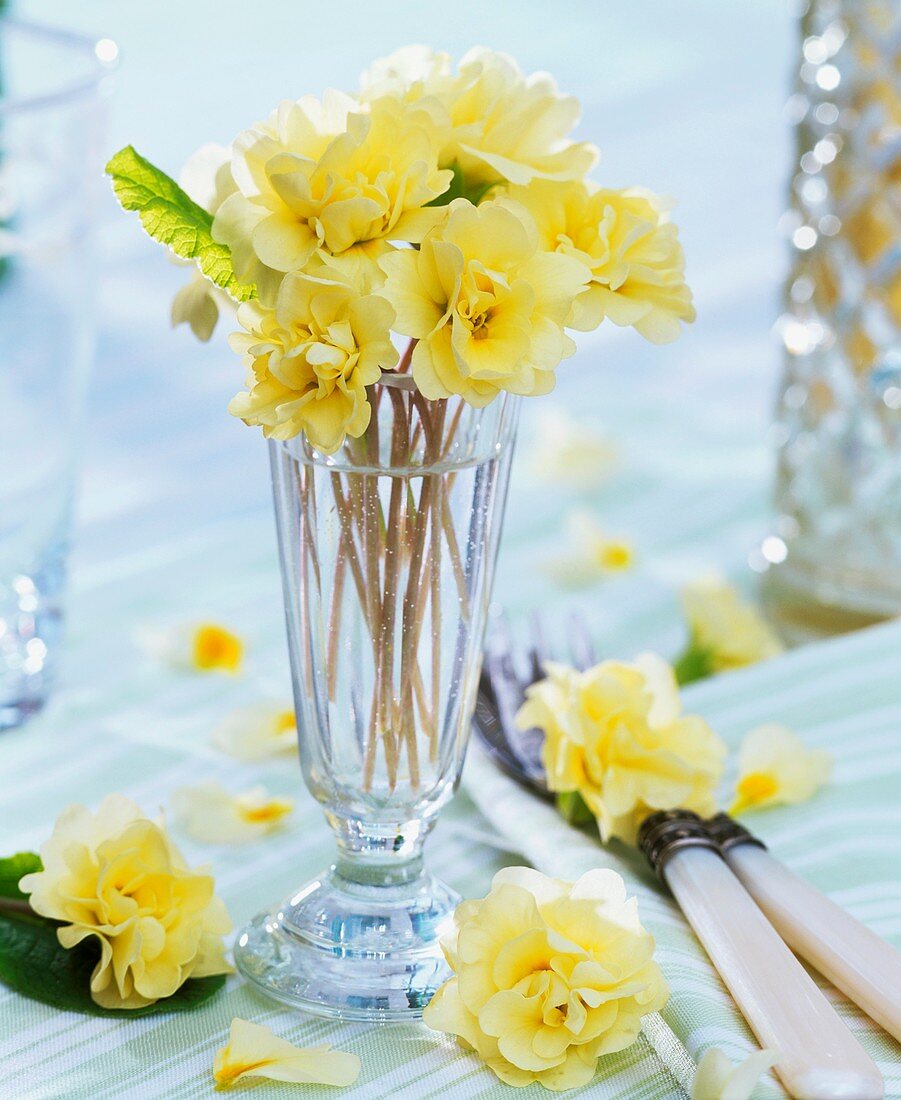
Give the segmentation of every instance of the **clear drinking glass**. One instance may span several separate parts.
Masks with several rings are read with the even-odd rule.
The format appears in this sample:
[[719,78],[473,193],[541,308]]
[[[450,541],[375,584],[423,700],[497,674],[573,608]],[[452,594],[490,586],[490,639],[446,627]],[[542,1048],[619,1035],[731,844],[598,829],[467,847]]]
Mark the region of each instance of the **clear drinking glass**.
[[95,268],[91,237],[95,199],[102,176],[101,143],[106,77],[117,53],[110,40],[97,41],[0,17],[0,730],[18,724],[44,704],[50,687],[59,637],[78,438],[93,347]]
[[422,847],[439,811],[456,789],[468,740],[514,440],[517,399],[504,396],[480,411],[459,400],[424,402],[407,376],[389,376],[372,392],[373,415],[367,434],[328,457],[315,452],[303,438],[270,444],[289,642],[298,718],[300,757],[306,784],[321,804],[337,839],[337,862],[277,908],[254,919],[239,938],[235,958],[244,975],[281,1000],[322,1014],[355,1018],[405,1019],[419,1014],[448,973],[436,939],[459,900],[454,891],[423,870]]

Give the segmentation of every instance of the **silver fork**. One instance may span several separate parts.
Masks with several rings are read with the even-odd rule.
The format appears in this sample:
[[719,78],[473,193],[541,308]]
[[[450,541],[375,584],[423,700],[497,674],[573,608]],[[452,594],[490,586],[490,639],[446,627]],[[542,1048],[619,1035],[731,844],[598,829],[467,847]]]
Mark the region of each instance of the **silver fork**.
[[[514,720],[529,685],[544,677],[544,666],[549,657],[549,640],[544,621],[535,613],[530,622],[530,642],[524,650],[516,649],[508,621],[502,617],[491,634],[486,647],[473,724],[477,737],[494,764],[522,785],[551,800],[554,796],[548,789],[541,757],[542,735],[537,729],[520,730]],[[642,1032],[663,1066],[668,1070],[676,1087],[674,1095],[689,1097],[696,1066],[687,1050],[658,1012],[643,1018]],[[568,645],[571,662],[576,668],[585,669],[597,663],[596,651],[585,620],[575,612],[568,621]]]
[[[502,616],[488,639],[476,703],[474,724],[476,735],[495,764],[518,781],[546,797],[550,797],[541,757],[543,734],[536,729],[520,730],[516,723],[516,715],[524,700],[527,687],[545,676],[544,665],[550,658],[549,635],[543,618],[535,612],[530,621],[530,642],[524,650],[517,650],[508,620]],[[587,668],[597,662],[596,653],[587,625],[580,615],[574,613],[569,617],[567,633],[570,660],[578,668]]]

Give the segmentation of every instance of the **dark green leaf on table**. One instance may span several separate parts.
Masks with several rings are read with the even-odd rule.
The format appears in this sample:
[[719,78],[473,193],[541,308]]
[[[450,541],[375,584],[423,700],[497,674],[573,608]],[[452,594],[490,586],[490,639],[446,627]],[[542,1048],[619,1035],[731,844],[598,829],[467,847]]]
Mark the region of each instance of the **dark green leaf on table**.
[[100,945],[94,937],[71,949],[62,948],[57,939],[57,923],[41,919],[30,919],[0,911],[0,980],[21,994],[59,1009],[99,1016],[115,1016],[124,1018],[191,1010],[209,1000],[225,983],[225,975],[190,979],[170,997],[135,1010],[105,1009],[95,1004],[90,995],[91,975],[100,956]]
[[22,852],[0,860],[0,898],[7,898],[19,900],[27,900],[27,895],[19,889],[19,880],[27,874],[42,870],[42,864],[39,854],[28,852]]

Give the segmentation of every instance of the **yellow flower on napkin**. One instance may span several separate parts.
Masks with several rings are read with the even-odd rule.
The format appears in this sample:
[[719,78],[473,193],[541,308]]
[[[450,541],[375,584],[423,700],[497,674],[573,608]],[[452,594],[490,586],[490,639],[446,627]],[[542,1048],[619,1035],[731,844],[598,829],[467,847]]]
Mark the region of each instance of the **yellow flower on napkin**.
[[692,1085],[691,1100],[749,1100],[760,1077],[777,1062],[778,1054],[769,1050],[756,1051],[738,1065],[734,1065],[722,1051],[712,1047],[701,1057]]
[[162,628],[144,627],[137,632],[137,642],[145,652],[179,670],[205,673],[209,672],[238,673],[243,663],[245,647],[242,638],[226,626],[213,621],[201,621]]
[[591,584],[611,574],[628,571],[634,564],[634,549],[628,540],[608,534],[590,511],[579,510],[572,513],[566,518],[566,524],[569,549],[548,559],[545,563],[545,568],[559,585],[575,588]]
[[683,714],[672,668],[658,656],[645,653],[630,664],[608,660],[583,672],[555,663],[545,664],[547,678],[530,686],[516,720],[521,728],[537,727],[545,733],[542,755],[550,789],[557,792],[577,791],[595,816],[604,842],[614,836],[634,844],[642,819],[653,811],[682,807],[706,816],[716,811],[715,789],[722,773],[726,752],[725,745],[700,716]]
[[252,761],[278,754],[297,751],[296,715],[292,707],[275,703],[262,702],[239,708],[227,715],[213,732],[211,739],[213,745],[238,760]]
[[455,910],[453,930],[441,943],[455,976],[441,987],[426,1008],[422,1019],[432,1029],[456,1035],[463,1046],[473,1049],[504,1083],[521,1087],[536,1082],[555,1092],[584,1085],[594,1077],[598,1057],[629,1047],[638,1036],[642,1016],[660,1010],[669,996],[665,981],[654,959],[654,939],[640,924],[636,899],[627,898],[624,880],[613,870],[589,871],[573,885],[522,867],[503,869],[495,875],[490,893],[484,899],[463,901]]
[[824,750],[809,750],[792,730],[772,722],[761,726],[747,733],[739,751],[739,773],[735,800],[729,812],[736,813],[782,804],[794,804],[807,800],[828,780],[832,767],[832,757]]
[[754,606],[745,601],[737,589],[720,577],[714,575],[693,582],[683,588],[682,599],[690,633],[690,647],[705,657],[711,672],[717,673],[753,664],[780,654],[784,647],[775,633]]
[[102,953],[91,978],[91,999],[105,1008],[136,1009],[171,995],[189,978],[225,973],[231,969],[225,960],[222,937],[232,929],[224,904],[214,893],[214,880],[204,869],[191,870],[161,825],[145,818],[137,806],[119,794],[106,797],[96,813],[79,804],[69,806],[57,819],[52,835],[40,850],[44,870],[24,876],[19,883],[37,914],[63,922],[56,935],[65,949],[93,937],[99,941]]
[[238,795],[231,794],[214,781],[209,780],[194,786],[182,787],[173,792],[171,800],[172,808],[179,826],[195,841],[216,844],[239,844],[259,839],[283,826],[294,805],[292,800],[270,796],[264,787],[260,786]]
[[310,1048],[300,1048],[276,1036],[269,1028],[235,1017],[231,1023],[228,1044],[216,1052],[213,1074],[218,1088],[226,1088],[245,1078],[258,1077],[289,1083],[346,1086],[353,1084],[359,1076],[361,1065],[360,1059],[354,1054],[333,1049],[327,1045]]

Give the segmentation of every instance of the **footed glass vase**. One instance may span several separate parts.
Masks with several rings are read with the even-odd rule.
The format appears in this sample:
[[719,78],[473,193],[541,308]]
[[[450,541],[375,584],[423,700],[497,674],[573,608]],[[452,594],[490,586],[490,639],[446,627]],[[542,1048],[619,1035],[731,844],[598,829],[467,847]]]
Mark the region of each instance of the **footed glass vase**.
[[365,436],[347,442],[333,455],[318,454],[303,437],[270,444],[290,656],[297,712],[301,764],[308,788],[320,803],[337,841],[336,862],[273,909],[256,917],[238,938],[234,956],[242,973],[269,995],[317,1014],[356,1019],[407,1019],[418,1016],[449,972],[437,942],[459,899],[453,890],[424,870],[422,848],[438,814],[458,783],[469,734],[515,434],[517,399],[503,396],[482,410],[456,399],[426,402],[406,375],[388,376],[370,390],[372,417]]

